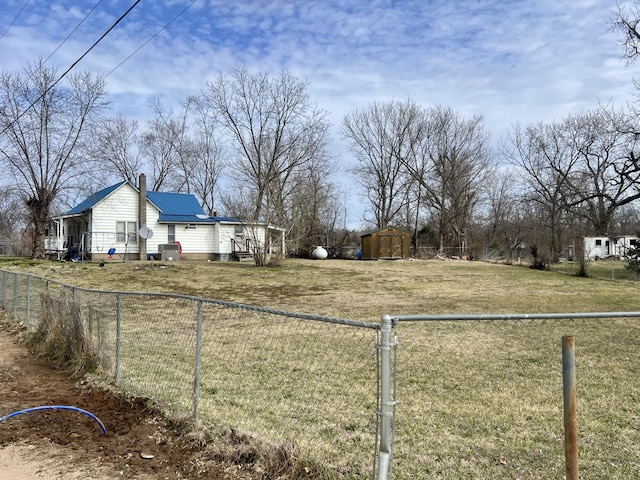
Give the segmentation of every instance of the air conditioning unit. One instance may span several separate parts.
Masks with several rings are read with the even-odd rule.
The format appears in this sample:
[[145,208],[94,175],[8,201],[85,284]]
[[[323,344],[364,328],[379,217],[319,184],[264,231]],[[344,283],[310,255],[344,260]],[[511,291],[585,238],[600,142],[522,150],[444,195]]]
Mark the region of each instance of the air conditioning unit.
[[180,246],[176,244],[159,244],[158,249],[160,256],[160,261],[178,261],[180,258]]

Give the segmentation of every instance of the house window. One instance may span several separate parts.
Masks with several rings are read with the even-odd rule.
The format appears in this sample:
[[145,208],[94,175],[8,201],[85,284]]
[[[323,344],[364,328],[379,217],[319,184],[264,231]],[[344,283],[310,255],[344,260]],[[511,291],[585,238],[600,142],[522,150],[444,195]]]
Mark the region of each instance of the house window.
[[601,246],[602,245],[602,241],[600,239],[596,239],[595,241],[595,245],[597,246]]
[[135,222],[127,222],[127,231],[129,238],[129,243],[132,244],[137,244],[138,242],[137,227],[137,223]]
[[637,239],[630,239],[630,245],[635,246],[636,246],[638,242],[637,243]]
[[122,221],[117,221],[116,224],[116,243],[125,243],[126,239],[126,222]]
[[234,228],[234,230],[235,236],[240,237],[242,237],[244,232],[243,230],[243,226],[241,225],[236,225]]
[[116,243],[137,243],[137,222],[116,221]]
[[175,225],[168,225],[168,243],[171,244],[176,242],[175,227]]

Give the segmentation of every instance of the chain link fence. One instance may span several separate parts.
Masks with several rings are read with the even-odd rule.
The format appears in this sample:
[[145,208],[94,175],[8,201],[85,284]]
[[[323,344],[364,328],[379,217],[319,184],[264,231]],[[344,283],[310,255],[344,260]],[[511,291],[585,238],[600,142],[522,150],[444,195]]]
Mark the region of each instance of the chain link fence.
[[565,448],[563,404],[562,336],[575,337],[577,388],[577,412],[580,479],[636,479],[640,474],[640,312],[604,312],[606,313],[454,316],[392,316],[399,344],[396,369],[397,395],[400,402],[395,420],[393,478],[450,479],[472,478],[515,479],[565,478]]
[[104,378],[118,385],[125,392],[157,401],[173,417],[195,419],[215,435],[258,438],[265,448],[289,448],[312,465],[325,467],[326,478],[460,479],[465,478],[518,479],[563,478],[565,465],[564,454],[562,336],[575,337],[580,470],[581,478],[629,479],[640,475],[640,312],[439,316],[382,316],[380,324],[291,313],[188,296],[98,291],[76,288],[29,275],[2,271],[0,289],[2,305],[14,318],[36,332],[46,318],[57,315],[65,318],[67,338],[85,334],[91,341],[83,347],[96,353],[94,360]]
[[[7,312],[37,333],[43,322],[48,322],[42,330],[62,329],[61,336],[85,340],[55,346],[58,350],[79,348],[98,366],[102,376],[128,394],[148,398],[156,402],[172,417],[195,419],[208,431],[228,439],[257,441],[262,448],[288,450],[314,470],[336,478],[370,478],[375,476],[379,401],[379,371],[378,358],[379,324],[299,314],[180,295],[96,291],[78,288],[20,273],[2,271],[0,290],[2,304]],[[62,322],[50,322],[57,315]]]

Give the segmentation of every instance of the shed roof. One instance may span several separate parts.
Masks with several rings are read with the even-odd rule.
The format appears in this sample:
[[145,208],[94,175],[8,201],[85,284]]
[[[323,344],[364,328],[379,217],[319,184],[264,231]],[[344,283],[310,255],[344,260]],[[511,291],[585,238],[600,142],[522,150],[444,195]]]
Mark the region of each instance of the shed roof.
[[395,227],[389,226],[385,227],[379,228],[369,232],[364,233],[359,236],[363,237],[368,236],[382,231],[391,229],[403,234],[410,235],[409,233],[401,229]]

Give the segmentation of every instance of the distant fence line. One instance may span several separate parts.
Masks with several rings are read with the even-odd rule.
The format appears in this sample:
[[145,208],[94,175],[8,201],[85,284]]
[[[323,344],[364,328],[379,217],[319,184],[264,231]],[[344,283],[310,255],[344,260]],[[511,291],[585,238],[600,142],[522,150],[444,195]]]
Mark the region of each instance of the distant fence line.
[[57,308],[65,322],[73,322],[70,335],[84,329],[99,352],[102,375],[128,393],[155,399],[172,415],[195,418],[216,433],[229,429],[273,443],[292,441],[337,478],[407,479],[412,478],[563,478],[561,336],[575,333],[578,350],[578,393],[578,414],[587,445],[581,450],[585,478],[631,478],[640,472],[640,418],[635,414],[640,393],[640,312],[612,312],[456,315],[382,315],[379,324],[302,314],[183,295],[101,291],[80,288],[26,274],[1,270],[0,299],[8,315],[34,330]]

